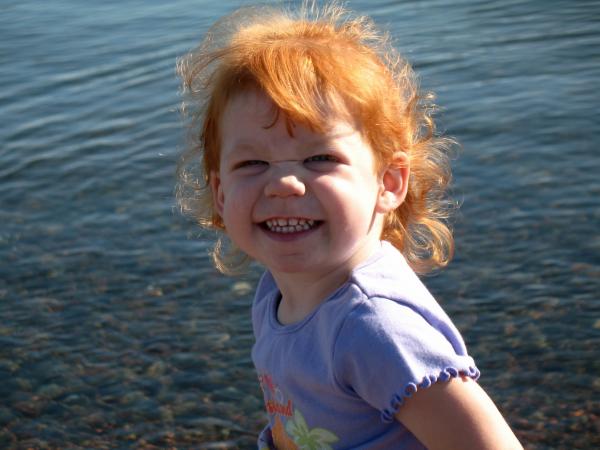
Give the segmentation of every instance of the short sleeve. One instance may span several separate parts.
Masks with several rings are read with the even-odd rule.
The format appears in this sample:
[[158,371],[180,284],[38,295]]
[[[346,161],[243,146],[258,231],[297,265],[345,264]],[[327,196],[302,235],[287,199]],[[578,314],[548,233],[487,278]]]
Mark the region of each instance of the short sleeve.
[[465,353],[463,339],[453,327],[433,326],[419,313],[407,306],[385,298],[370,298],[350,312],[341,328],[335,344],[334,357],[336,380],[342,389],[357,395],[380,411],[383,422],[390,422],[404,401],[419,389],[426,388],[438,381],[446,381],[453,377],[468,376],[477,380],[479,373],[472,358]]

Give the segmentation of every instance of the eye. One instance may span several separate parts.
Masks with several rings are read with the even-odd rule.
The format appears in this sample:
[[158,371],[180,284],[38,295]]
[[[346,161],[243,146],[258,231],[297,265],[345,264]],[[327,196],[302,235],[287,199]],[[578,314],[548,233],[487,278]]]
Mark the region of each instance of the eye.
[[303,162],[306,168],[312,171],[324,173],[329,172],[335,171],[342,162],[338,157],[333,154],[317,154],[306,158]]
[[320,154],[318,155],[314,155],[304,160],[308,163],[313,162],[339,162],[338,158],[332,155],[328,154]]
[[233,166],[233,169],[249,168],[251,167],[255,168],[267,165],[269,164],[265,161],[259,160],[244,160],[246,161],[241,161],[237,163]]

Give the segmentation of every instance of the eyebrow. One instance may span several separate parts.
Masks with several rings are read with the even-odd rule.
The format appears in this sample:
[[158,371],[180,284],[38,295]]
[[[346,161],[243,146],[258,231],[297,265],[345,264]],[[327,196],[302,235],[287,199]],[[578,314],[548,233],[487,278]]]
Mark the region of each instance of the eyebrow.
[[[350,130],[346,131],[339,131],[334,133],[330,132],[323,135],[319,135],[309,140],[298,145],[297,150],[299,152],[307,153],[310,150],[315,147],[323,147],[328,145],[333,140],[346,136],[350,136],[356,133],[356,130]],[[243,138],[229,146],[231,155],[236,155],[240,153],[258,151],[263,151],[264,147],[259,141],[246,138]]]
[[340,138],[351,136],[358,131],[353,130],[351,131],[349,130],[347,131],[330,132],[319,136],[304,143],[300,147],[300,151],[307,151],[314,147],[327,147],[331,148],[330,143]]

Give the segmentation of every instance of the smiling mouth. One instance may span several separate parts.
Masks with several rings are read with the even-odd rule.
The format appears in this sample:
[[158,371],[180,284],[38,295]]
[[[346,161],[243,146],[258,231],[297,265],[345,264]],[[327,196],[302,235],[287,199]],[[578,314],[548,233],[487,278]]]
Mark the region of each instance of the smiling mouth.
[[262,223],[263,227],[272,232],[279,233],[291,233],[308,231],[320,225],[323,222],[310,219],[296,218],[273,218]]

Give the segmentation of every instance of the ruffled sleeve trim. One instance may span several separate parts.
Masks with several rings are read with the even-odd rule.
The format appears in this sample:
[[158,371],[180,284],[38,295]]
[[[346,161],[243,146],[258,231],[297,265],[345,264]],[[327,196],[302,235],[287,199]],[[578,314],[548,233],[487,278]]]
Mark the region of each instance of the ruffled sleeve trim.
[[479,377],[481,372],[475,366],[471,366],[466,370],[459,370],[453,367],[448,367],[440,371],[439,375],[429,375],[424,377],[420,383],[408,382],[402,391],[394,395],[390,403],[390,406],[381,413],[381,417],[384,422],[388,423],[393,421],[397,412],[407,399],[420,389],[424,389],[428,388],[438,381],[447,382],[452,378],[463,377],[469,377],[476,381]]

